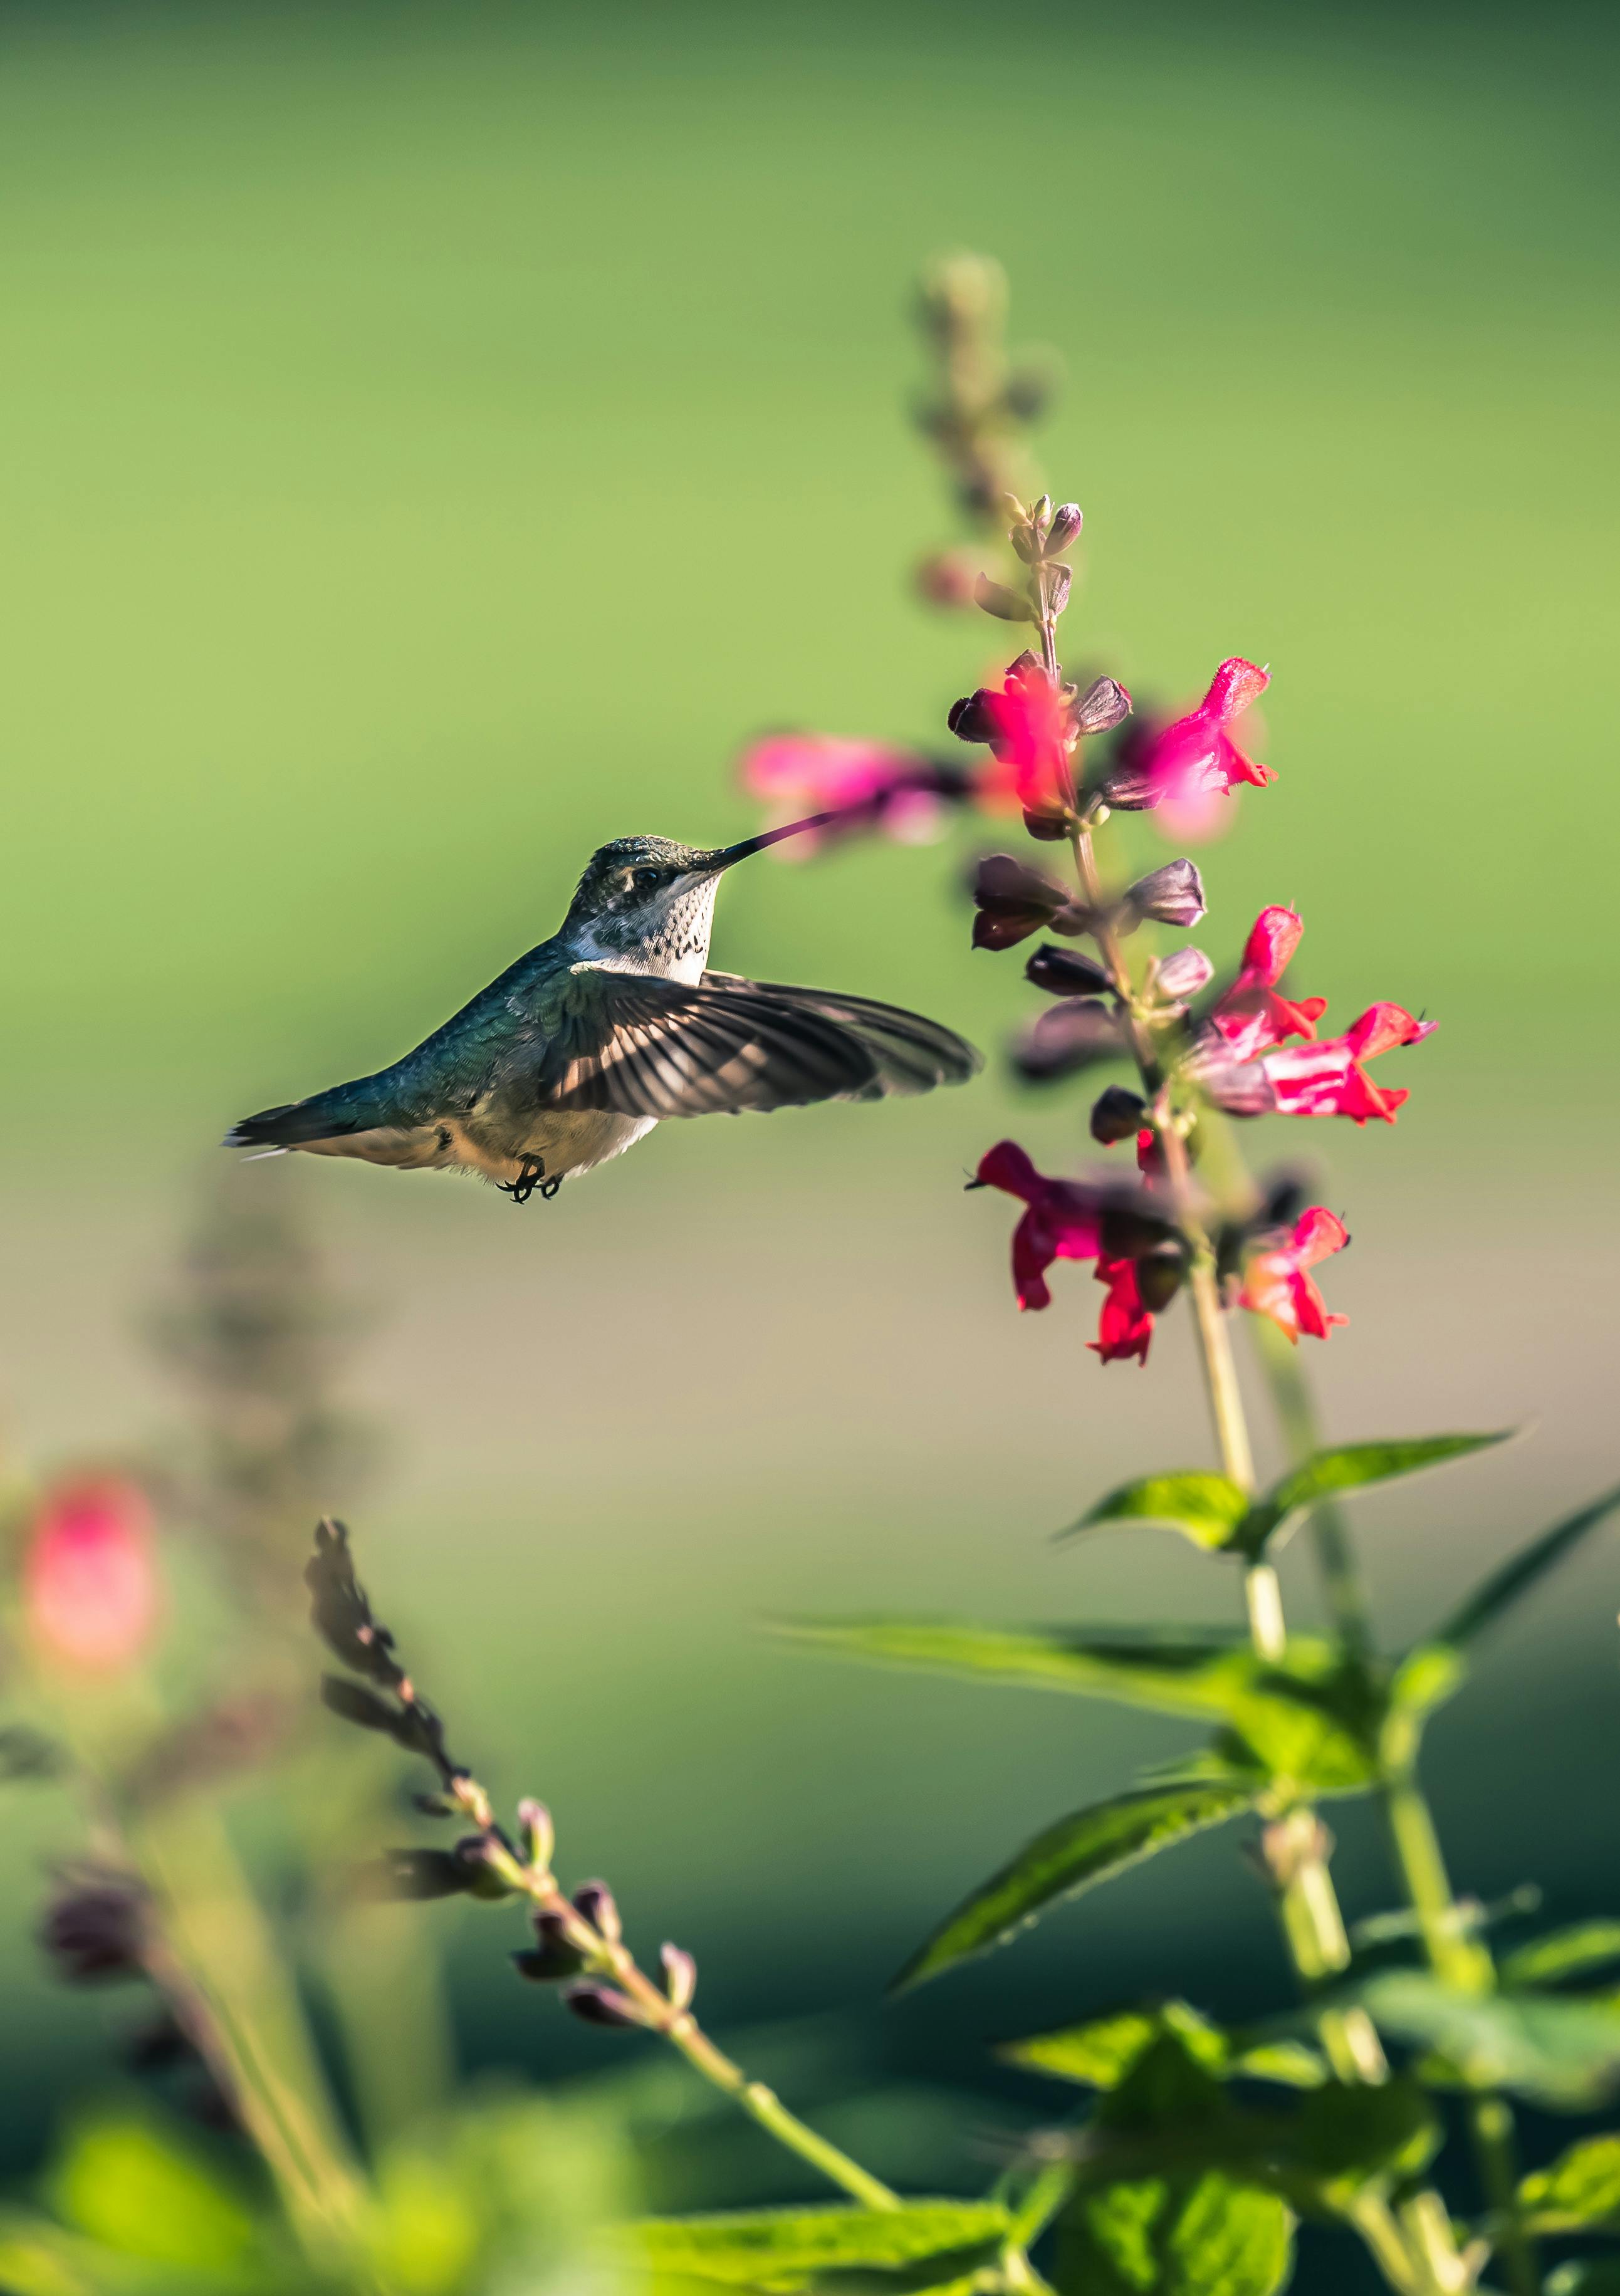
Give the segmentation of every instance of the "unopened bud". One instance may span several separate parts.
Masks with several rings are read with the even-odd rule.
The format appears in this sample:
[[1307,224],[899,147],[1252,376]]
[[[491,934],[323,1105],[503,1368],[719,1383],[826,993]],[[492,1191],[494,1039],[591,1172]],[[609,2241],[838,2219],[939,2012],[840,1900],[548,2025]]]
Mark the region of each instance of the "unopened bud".
[[1049,1082],[1102,1062],[1120,1058],[1124,1049],[1118,1022],[1111,1009],[1097,999],[1073,998],[1056,1004],[1042,1013],[1014,1042],[1011,1057],[1016,1070],[1029,1082]]
[[1106,968],[1076,951],[1063,949],[1046,942],[1026,961],[1024,973],[1031,984],[1048,993],[1065,996],[1087,996],[1110,990],[1113,985]]
[[923,600],[938,607],[958,611],[971,607],[974,602],[974,587],[982,569],[969,554],[955,551],[942,551],[930,554],[917,565],[914,578],[917,588]]
[[552,1982],[575,1976],[586,1966],[586,1956],[570,1941],[562,1917],[552,1914],[537,1915],[534,1923],[537,1942],[534,1947],[511,1956],[514,1965],[526,1981]]
[[1135,1136],[1141,1128],[1147,1113],[1147,1103],[1140,1095],[1119,1086],[1107,1086],[1094,1104],[1089,1119],[1091,1136],[1101,1144],[1107,1145]]
[[1131,703],[1128,691],[1113,677],[1105,676],[1097,679],[1078,700],[1074,711],[1075,728],[1081,735],[1090,735],[1106,731],[1117,725],[1130,713]]
[[695,1961],[690,1954],[667,1941],[661,1948],[661,1957],[665,1972],[666,1991],[672,2006],[682,2013],[689,2007],[695,1992],[697,1975]]
[[1188,945],[1160,960],[1154,972],[1154,986],[1164,997],[1179,1002],[1184,1001],[1198,994],[1213,978],[1214,967],[1205,952]]
[[555,1830],[551,1816],[546,1806],[536,1800],[527,1798],[519,1802],[517,1814],[523,1838],[523,1850],[527,1864],[543,1869],[549,1867],[555,1844]]
[[981,575],[974,586],[974,599],[981,609],[997,619],[1011,622],[1029,622],[1035,618],[1028,599],[985,575]]
[[1079,537],[1083,525],[1083,515],[1079,504],[1069,503],[1058,506],[1053,516],[1047,538],[1048,556],[1055,556],[1068,549]]
[[600,1881],[589,1881],[574,1891],[572,1901],[576,1910],[586,1922],[610,1943],[617,1943],[622,1936],[621,1922],[613,1894],[607,1884]]
[[609,2028],[636,2028],[645,2021],[633,2001],[611,1988],[588,1984],[569,1987],[562,1997],[567,2007],[584,2021]]
[[1026,365],[1016,370],[1009,376],[1003,393],[1003,403],[1008,414],[1019,422],[1033,422],[1050,403],[1057,379],[1051,368]]
[[949,729],[960,740],[974,744],[991,742],[994,730],[993,722],[986,707],[986,689],[982,688],[954,701],[948,714],[947,722]]
[[1139,1294],[1149,1312],[1159,1313],[1168,1307],[1180,1288],[1188,1271],[1185,1255],[1178,1245],[1171,1242],[1139,1259],[1134,1264]]
[[1199,871],[1190,859],[1180,858],[1164,865],[1131,885],[1125,896],[1125,906],[1139,919],[1148,919],[1182,929],[1192,927],[1205,914],[1207,906]]
[[1059,565],[1050,568],[1046,578],[1047,601],[1048,611],[1054,615],[1061,614],[1065,609],[1073,585],[1073,570],[1065,565]]

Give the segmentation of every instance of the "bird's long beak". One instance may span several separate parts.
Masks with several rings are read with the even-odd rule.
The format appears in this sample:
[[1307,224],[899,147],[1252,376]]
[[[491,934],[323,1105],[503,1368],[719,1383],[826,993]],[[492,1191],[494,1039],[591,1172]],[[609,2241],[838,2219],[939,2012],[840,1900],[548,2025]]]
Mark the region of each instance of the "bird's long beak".
[[835,808],[822,811],[793,823],[763,832],[723,849],[716,849],[710,857],[707,873],[717,873],[766,848],[800,833],[826,826],[844,818],[843,809]]

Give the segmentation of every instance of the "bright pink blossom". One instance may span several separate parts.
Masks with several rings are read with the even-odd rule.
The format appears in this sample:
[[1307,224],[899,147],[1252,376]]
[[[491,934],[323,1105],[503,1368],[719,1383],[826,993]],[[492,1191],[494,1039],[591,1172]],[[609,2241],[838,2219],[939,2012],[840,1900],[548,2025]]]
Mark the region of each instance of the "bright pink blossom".
[[1327,1312],[1322,1297],[1308,1269],[1343,1249],[1351,1241],[1342,1221],[1320,1205],[1303,1212],[1287,1242],[1254,1254],[1249,1260],[1238,1305],[1268,1317],[1295,1344],[1301,1333],[1326,1340],[1332,1327],[1347,1324],[1348,1317]]
[[1394,1047],[1418,1042],[1438,1024],[1419,1021],[1397,1004],[1380,1003],[1369,1007],[1341,1037],[1270,1053],[1260,1062],[1278,1112],[1303,1116],[1341,1115],[1362,1125],[1373,1118],[1390,1122],[1410,1095],[1406,1090],[1380,1088],[1367,1072],[1364,1062]]
[[1070,752],[1075,730],[1072,698],[1049,678],[1040,663],[1022,659],[1012,666],[1000,687],[982,689],[977,698],[993,751],[1002,770],[999,784],[995,776],[986,776],[986,794],[991,797],[1008,782],[1031,825],[1048,825],[1061,834],[1076,805]]
[[1247,757],[1228,730],[1268,686],[1270,672],[1241,658],[1230,658],[1220,665],[1203,700],[1194,709],[1163,728],[1109,778],[1105,792],[1110,804],[1128,809],[1148,809],[1164,803],[1183,806],[1203,796],[1226,793],[1238,782],[1263,787],[1277,777],[1271,768]]
[[51,1657],[86,1669],[107,1673],[127,1666],[144,1650],[155,1627],[159,1606],[149,1509],[139,1491],[126,1482],[109,1479],[65,1484],[45,1497],[23,1561],[24,1611],[36,1645]]
[[1098,1193],[1078,1183],[1040,1176],[1024,1150],[1005,1140],[991,1149],[981,1160],[975,1177],[977,1185],[995,1187],[1021,1200],[1027,1208],[1015,1228],[1011,1251],[1014,1283],[1020,1310],[1045,1309],[1051,1302],[1045,1273],[1057,1259],[1087,1260],[1098,1257],[1102,1240],[1102,1212]]
[[1213,1010],[1211,1020],[1236,1061],[1247,1061],[1295,1036],[1313,1039],[1316,1022],[1327,1010],[1327,999],[1314,998],[1294,1002],[1278,993],[1278,986],[1304,930],[1296,913],[1276,905],[1261,911],[1245,945],[1241,969]]
[[1154,1316],[1141,1300],[1136,1263],[1130,1259],[1099,1257],[1095,1279],[1108,1287],[1099,1317],[1098,1340],[1087,1344],[1105,1362],[1135,1357],[1145,1366],[1154,1328]]
[[[900,841],[924,842],[940,832],[949,803],[967,794],[968,776],[917,754],[876,742],[789,731],[763,737],[744,752],[738,769],[744,789],[768,807],[775,822],[786,822],[808,812],[839,811],[848,815],[848,829],[878,826]],[[775,849],[785,857],[803,857],[845,826],[841,823],[785,841]]]

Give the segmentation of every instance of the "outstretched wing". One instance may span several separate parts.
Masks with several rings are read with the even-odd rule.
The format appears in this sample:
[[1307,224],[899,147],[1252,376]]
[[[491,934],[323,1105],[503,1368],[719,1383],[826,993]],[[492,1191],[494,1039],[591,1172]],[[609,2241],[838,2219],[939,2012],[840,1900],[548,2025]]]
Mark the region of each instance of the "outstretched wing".
[[599,1110],[657,1119],[798,1105],[830,1099],[869,1099],[966,1078],[979,1064],[974,1050],[950,1031],[894,1008],[808,990],[756,984],[736,976],[707,974],[695,986],[590,966],[576,969],[574,993],[568,998],[535,1080],[540,1103],[561,1109]]

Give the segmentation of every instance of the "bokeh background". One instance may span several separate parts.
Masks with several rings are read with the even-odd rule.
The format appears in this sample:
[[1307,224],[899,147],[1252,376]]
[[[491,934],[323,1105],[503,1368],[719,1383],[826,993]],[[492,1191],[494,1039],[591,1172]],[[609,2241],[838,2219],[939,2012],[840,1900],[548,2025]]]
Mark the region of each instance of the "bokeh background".
[[[177,1409],[138,1334],[233,1117],[390,1059],[554,924],[588,849],[629,830],[719,840],[749,825],[731,764],[745,736],[785,722],[925,742],[1001,650],[991,624],[925,612],[908,570],[951,526],[903,406],[921,381],[906,298],[925,258],[965,244],[1007,264],[1016,340],[1052,345],[1070,377],[1040,453],[1088,522],[1070,652],[1169,701],[1237,651],[1272,664],[1265,750],[1281,777],[1203,857],[1221,955],[1263,899],[1293,899],[1309,927],[1299,979],[1344,1016],[1387,996],[1444,1022],[1399,1070],[1414,1097],[1394,1131],[1300,1127],[1357,1237],[1328,1286],[1353,1322],[1312,1364],[1336,1436],[1524,1423],[1517,1447],[1362,1508],[1381,1620],[1393,1637],[1615,1471],[1615,925],[1613,29],[1596,11],[895,5],[635,8],[8,8],[0,29],[6,804],[0,854],[5,1422],[39,1463],[145,1443]],[[1056,1166],[1080,1159],[1084,1098],[1031,1099],[997,1068],[928,1103],[665,1128],[626,1161],[527,1211],[448,1179],[274,1163],[371,1318],[346,1394],[382,1435],[383,1464],[354,1518],[366,1575],[493,1782],[553,1802],[571,1871],[611,1874],[641,1941],[689,1944],[720,2025],[799,2024],[866,2084],[984,2085],[986,2042],[1147,1989],[1247,2012],[1283,1997],[1265,1904],[1223,1834],[1115,1883],[916,2004],[884,2005],[882,1981],[942,1907],[1043,1821],[1120,1784],[1186,1734],[1092,1705],[838,1670],[764,1638],[769,1614],[900,1607],[1010,1618],[1226,1617],[1238,1590],[1218,1568],[1154,1536],[1056,1549],[1048,1537],[1112,1480],[1207,1455],[1187,1332],[1170,1318],[1146,1374],[1088,1356],[1095,1290],[1073,1270],[1047,1316],[1017,1318],[1004,1273],[1009,1207],[958,1192],[965,1167],[1008,1128]],[[1491,1896],[1535,1875],[1559,1916],[1614,1908],[1615,1551],[1599,1545],[1517,1623],[1432,1736],[1432,1779],[1462,1886]],[[1034,1003],[1014,959],[970,955],[954,851],[882,847],[738,872],[721,898],[718,963],[909,1001],[994,1046]],[[45,1981],[29,1938],[44,1858],[76,1839],[71,1806],[50,1792],[7,1801],[0,1939],[8,2161],[37,2159],[53,2114],[103,2072],[106,2014]],[[461,2062],[552,2072],[610,2048],[510,1982],[499,1915],[430,1909],[448,1943]],[[1341,1824],[1352,1912],[1387,1890],[1377,1834],[1354,1808]],[[1304,1553],[1287,1558],[1296,1615],[1316,1604]]]

